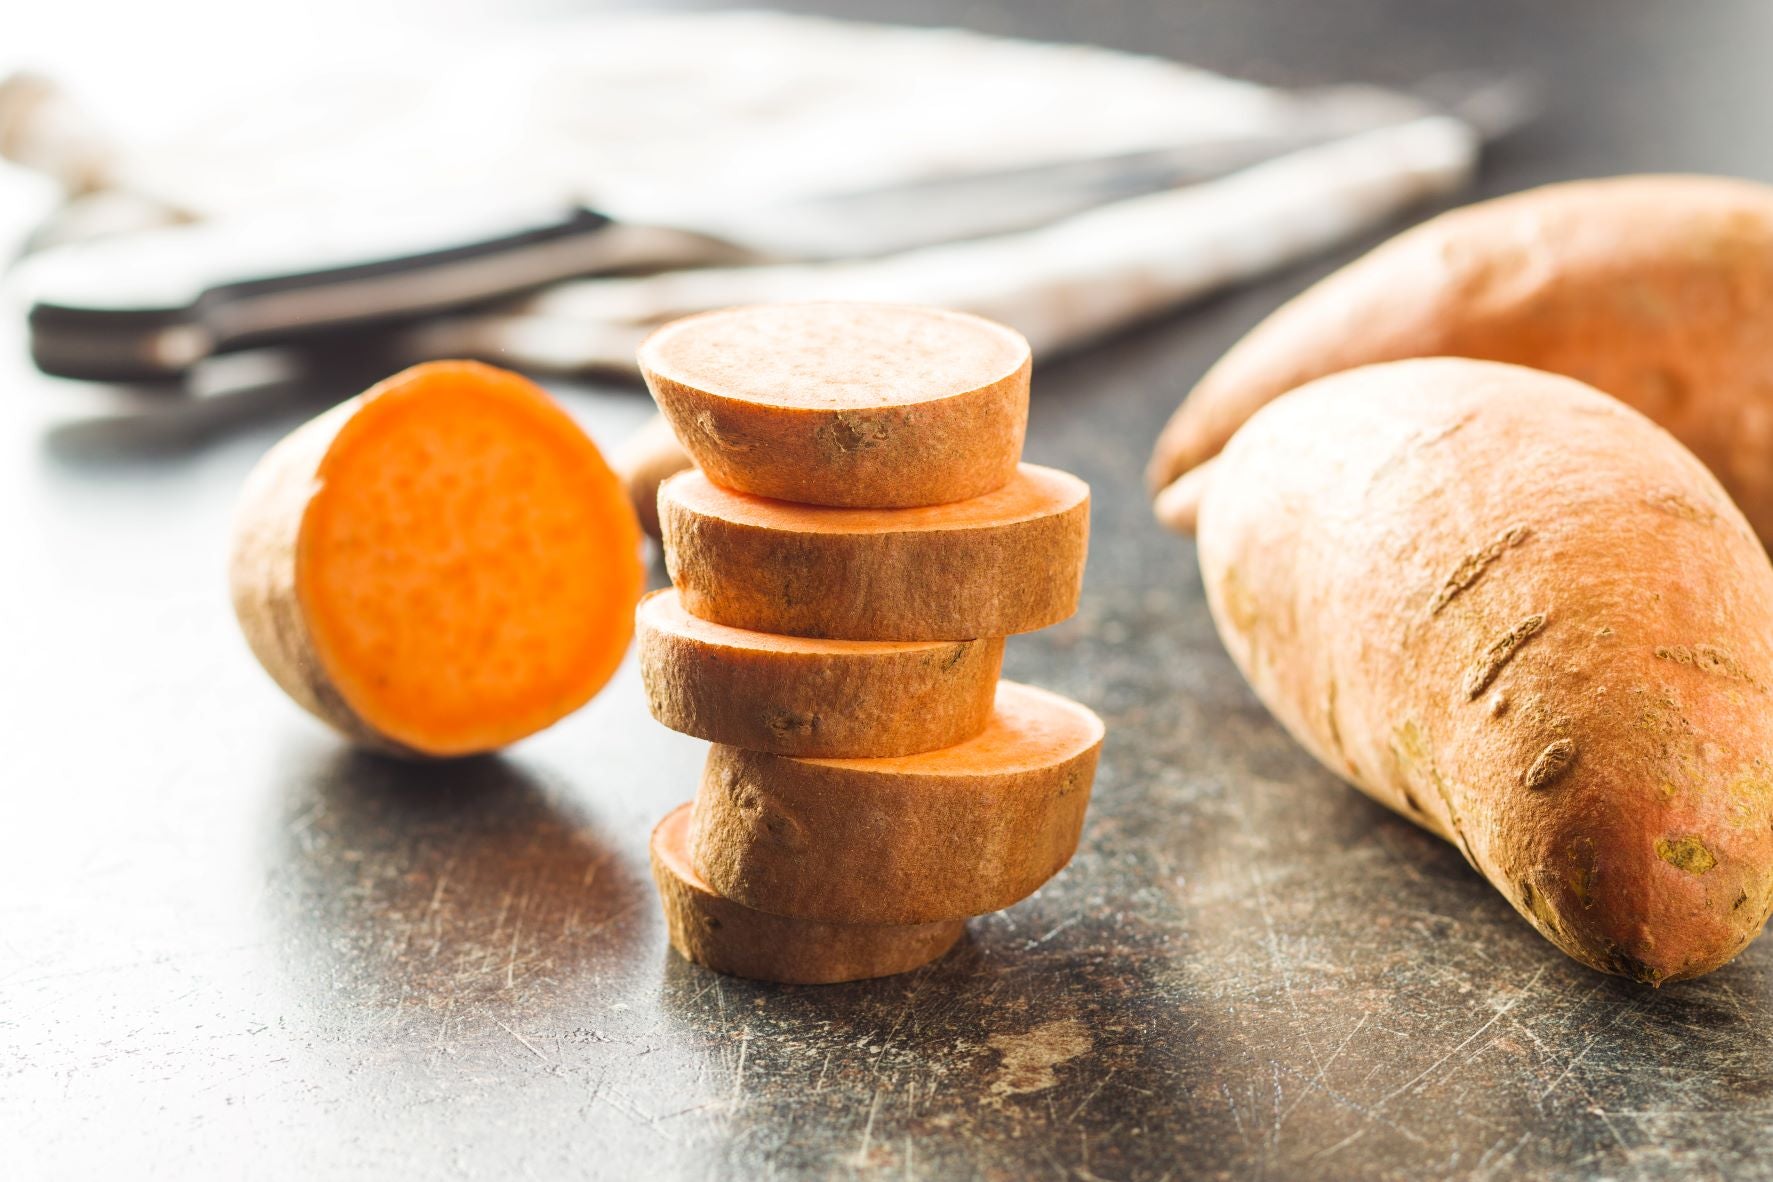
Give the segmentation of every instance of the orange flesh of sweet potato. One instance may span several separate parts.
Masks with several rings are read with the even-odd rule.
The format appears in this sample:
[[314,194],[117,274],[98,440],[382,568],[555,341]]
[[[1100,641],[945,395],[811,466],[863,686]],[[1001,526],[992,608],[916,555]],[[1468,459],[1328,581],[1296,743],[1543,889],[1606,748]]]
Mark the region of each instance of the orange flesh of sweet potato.
[[[1712,469],[1763,539],[1773,539],[1773,256],[1773,187],[1737,179],[1679,175],[1621,177],[1546,186],[1448,212],[1396,237],[1284,304],[1227,352],[1184,400],[1159,438],[1148,473],[1154,495],[1218,452],[1241,424],[1263,405],[1309,380],[1361,365],[1415,357],[1453,356],[1513,363],[1577,378],[1631,405],[1670,431]],[[1160,518],[1185,533],[1191,528],[1193,490],[1182,489],[1159,507]]]
[[704,619],[745,629],[802,636],[885,641],[959,640],[1008,635],[1050,626],[1074,613],[1081,588],[1088,537],[1088,486],[1070,474],[1023,463],[1011,483],[984,496],[953,504],[897,510],[827,508],[769,500],[721,488],[700,471],[681,473],[660,487],[660,506],[667,566],[687,610]]
[[687,959],[717,971],[754,979],[794,984],[824,984],[892,975],[921,967],[946,953],[965,933],[965,920],[901,926],[840,924],[784,918],[747,908],[714,892],[695,872],[689,860],[690,806],[686,803],[667,815],[654,830],[650,845],[653,872],[662,900],[670,943]]
[[1018,332],[974,316],[940,309],[895,305],[833,303],[744,307],[680,319],[656,331],[641,347],[638,360],[649,387],[687,453],[719,485],[751,494],[807,504],[887,508],[938,504],[979,497],[1005,485],[1015,473],[1026,428],[1031,350]]
[[236,607],[250,643],[270,672],[302,703],[355,739],[398,751],[445,757],[498,748],[543,728],[583,705],[615,671],[632,636],[632,610],[642,585],[638,527],[623,491],[588,437],[538,388],[519,376],[474,363],[442,361],[409,369],[299,430],[269,455],[249,484],[238,526],[233,575]]
[[1447,839],[1544,935],[1584,964],[1654,984],[1699,975],[1733,958],[1761,929],[1773,905],[1773,565],[1715,478],[1676,441],[1630,407],[1570,379],[1499,363],[1433,358],[1364,367],[1307,384],[1256,413],[1215,461],[1200,501],[1199,556],[1212,614],[1229,651],[1266,705],[1323,764],[1381,802]]
[[903,924],[952,919],[995,911],[1031,894],[1069,862],[1078,842],[1104,732],[1102,721],[1091,710],[1052,693],[1002,681],[989,725],[977,737],[951,747],[906,757],[877,759],[795,759],[717,744],[712,748],[695,805],[692,846],[695,865],[707,882],[724,896],[771,913],[846,923]]
[[700,738],[782,755],[872,757],[910,754],[950,746],[980,734],[990,718],[1003,650],[1002,637],[974,641],[876,642],[808,639],[732,628],[691,616],[674,589],[649,594],[637,612],[641,669],[652,713],[663,724]]

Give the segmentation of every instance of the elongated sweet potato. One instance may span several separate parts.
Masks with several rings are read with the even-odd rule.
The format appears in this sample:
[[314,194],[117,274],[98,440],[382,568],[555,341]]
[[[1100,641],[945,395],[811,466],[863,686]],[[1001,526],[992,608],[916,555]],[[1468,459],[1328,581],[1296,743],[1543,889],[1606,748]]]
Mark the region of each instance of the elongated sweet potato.
[[[1773,276],[1773,186],[1701,176],[1636,176],[1554,185],[1455,210],[1401,235],[1303,293],[1256,327],[1210,370],[1181,405],[1160,438],[1148,472],[1154,493],[1215,454],[1257,408],[1313,378],[1372,362],[1441,355],[1511,362],[1575,377],[1621,399],[1667,428],[1714,471],[1763,539],[1773,539]],[[1186,512],[1165,514],[1186,530]]]
[[876,642],[807,639],[731,628],[690,615],[673,589],[648,595],[637,612],[641,669],[653,715],[672,729],[713,741],[785,756],[872,757],[910,755],[960,743],[983,732],[991,715],[1003,650],[1002,637],[972,641]]
[[1088,485],[1068,474],[1023,463],[1008,486],[984,496],[953,504],[897,510],[846,509],[790,504],[723,489],[698,470],[672,477],[659,490],[666,563],[686,609],[698,617],[735,627],[798,636],[887,641],[968,640],[1030,631],[1059,622],[1075,612],[1085,564],[1088,529]]
[[1271,711],[1326,765],[1375,798],[1451,841],[1548,939],[1585,964],[1654,984],[1701,974],[1728,961],[1760,931],[1773,900],[1773,568],[1741,514],[1698,460],[1641,414],[1573,380],[1495,363],[1433,358],[1367,367],[1313,382],[1255,414],[1214,463],[1200,499],[1199,552],[1211,610],[1229,651]]
[[407,755],[452,756],[498,748],[546,727],[584,704],[611,676],[629,645],[642,578],[639,529],[624,492],[591,441],[543,391],[517,375],[471,362],[437,362],[409,369],[304,425],[270,451],[249,479],[239,507],[230,568],[233,603],[248,644],[269,673],[297,703],[361,744]]
[[679,319],[656,331],[641,347],[638,360],[650,390],[690,456],[719,485],[756,495],[809,504],[885,508],[931,505],[979,497],[1005,485],[1015,473],[1025,433],[1031,360],[1028,342],[1011,329],[968,314],[914,306],[833,303],[744,307]]
[[894,759],[789,759],[717,744],[710,751],[692,821],[692,855],[697,869],[722,895],[772,913],[847,923],[902,924],[952,919],[995,911],[1026,897],[1065,866],[1076,849],[1104,732],[1102,721],[1084,706],[1032,687],[1002,682],[989,726],[977,738],[945,749]]
[[946,953],[964,934],[965,920],[901,926],[876,926],[797,920],[752,910],[719,895],[697,876],[690,863],[688,847],[690,805],[684,804],[665,817],[654,830],[651,841],[652,868],[662,901],[670,942],[685,958],[717,971],[754,979],[793,984],[824,984],[897,974],[921,967]]

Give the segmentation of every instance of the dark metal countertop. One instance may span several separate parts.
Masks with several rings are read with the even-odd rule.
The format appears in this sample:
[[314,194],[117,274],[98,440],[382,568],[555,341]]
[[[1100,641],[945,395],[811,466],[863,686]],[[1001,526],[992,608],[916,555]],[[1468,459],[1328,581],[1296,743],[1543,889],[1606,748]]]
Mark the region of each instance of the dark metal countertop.
[[[1090,702],[1111,726],[1083,847],[1070,869],[1029,902],[973,923],[968,941],[933,967],[898,979],[829,988],[775,988],[710,975],[668,952],[645,862],[649,826],[692,792],[702,750],[648,719],[632,664],[583,714],[500,758],[416,768],[353,754],[285,701],[247,655],[227,608],[222,568],[231,500],[253,459],[314,406],[292,393],[214,416],[197,435],[40,428],[34,415],[63,394],[30,375],[9,338],[0,437],[0,533],[6,540],[0,685],[0,1174],[9,1177],[890,1178],[1659,1178],[1767,1176],[1773,1141],[1773,944],[1762,942],[1723,972],[1658,992],[1590,972],[1554,951],[1447,847],[1335,782],[1268,720],[1222,652],[1205,613],[1190,547],[1151,523],[1137,478],[1151,437],[1181,392],[1231,339],[1329,262],[1224,298],[1037,371],[1029,458],[1075,470],[1095,486],[1094,541],[1085,608],[1073,622],[1011,643],[1008,673]],[[1523,68],[1545,80],[1550,113],[1485,171],[1484,192],[1598,172],[1690,168],[1773,178],[1771,10],[1763,4],[1286,2],[951,4],[859,0],[819,8],[1124,45],[1279,82],[1409,81],[1446,68]],[[635,392],[578,387],[564,393],[604,442],[619,438],[647,409]],[[340,393],[370,374],[333,375]]]

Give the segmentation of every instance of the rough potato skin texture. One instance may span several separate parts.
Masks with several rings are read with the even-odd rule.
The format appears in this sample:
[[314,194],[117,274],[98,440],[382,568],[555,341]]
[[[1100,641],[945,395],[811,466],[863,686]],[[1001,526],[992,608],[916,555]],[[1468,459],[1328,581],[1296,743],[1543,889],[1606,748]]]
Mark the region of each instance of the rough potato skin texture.
[[[647,386],[687,452],[720,485],[759,496],[825,506],[893,508],[933,505],[974,498],[1000,487],[1012,477],[1021,454],[1026,427],[1031,366],[1028,342],[1008,328],[967,314],[937,309],[860,304],[725,310],[673,321],[640,346],[639,363]],[[725,348],[700,357],[690,345],[700,326],[756,315],[788,314],[795,311],[836,318],[826,342],[800,342],[792,349],[802,381],[817,382],[823,375],[853,373],[877,395],[865,405],[788,405],[754,400],[729,389],[724,369],[733,363]],[[845,319],[868,325],[925,319],[966,326],[993,339],[1010,360],[974,385],[931,399],[926,388],[943,371],[940,355],[929,355],[909,336],[896,352],[859,362],[852,354]],[[770,341],[759,340],[755,351],[768,355]]]
[[678,441],[669,424],[661,415],[655,415],[623,443],[611,457],[611,467],[623,484],[644,533],[655,539],[659,539],[658,491],[660,483],[672,476],[695,465]]
[[249,648],[277,684],[299,705],[362,747],[410,758],[428,757],[371,727],[346,703],[319,661],[295,588],[296,549],[306,508],[315,488],[316,474],[336,435],[361,405],[360,397],[338,405],[298,428],[273,447],[250,475],[237,508],[229,571],[230,592],[235,613]]
[[717,744],[710,749],[692,817],[692,857],[698,873],[721,894],[770,913],[845,923],[904,924],[953,919],[996,911],[1030,895],[1068,863],[1079,839],[1103,736],[1101,723],[1087,709],[1041,690],[1005,683],[1005,692],[1063,713],[1070,743],[1050,756],[1017,768],[981,768],[978,774],[938,774],[918,761],[812,761],[773,756]]
[[[788,645],[759,643],[759,634],[728,628],[720,638],[675,629],[654,610],[660,604],[643,602],[637,614],[640,666],[651,712],[665,726],[696,737],[783,756],[874,757],[909,755],[955,745],[980,734],[990,717],[1004,646],[1003,638],[896,645],[833,641]],[[674,590],[655,592],[648,600],[675,598]]]
[[958,526],[946,519],[961,506],[903,510],[904,519],[882,513],[870,529],[838,530],[832,524],[853,511],[768,502],[768,525],[698,511],[677,494],[706,479],[699,471],[679,474],[660,487],[660,508],[667,568],[687,608],[697,616],[734,627],[796,636],[887,641],[960,640],[1017,634],[1057,624],[1075,612],[1081,589],[1088,542],[1089,506],[1087,485],[1066,474],[1022,465],[1070,489],[1068,501],[1040,514]]
[[1211,611],[1229,651],[1266,705],[1320,761],[1369,795],[1449,840],[1547,937],[1584,964],[1654,984],[1699,975],[1730,960],[1761,930],[1773,896],[1773,568],[1742,516],[1707,470],[1664,431],[1621,403],[1567,378],[1485,362],[1435,358],[1368,367],[1314,382],[1256,413],[1220,456],[1200,503],[1199,554]]
[[668,815],[655,829],[651,840],[652,870],[661,896],[670,943],[685,958],[716,971],[752,979],[791,984],[827,984],[903,973],[922,966],[946,953],[965,933],[965,920],[895,927],[810,922],[770,915],[741,906],[713,892],[689,868],[684,848],[689,804]]
[[1161,435],[1148,472],[1154,493],[1215,454],[1259,407],[1309,380],[1364,364],[1415,357],[1454,356],[1509,362],[1577,378],[1627,402],[1672,432],[1716,473],[1762,538],[1773,538],[1773,264],[1773,186],[1724,178],[1670,175],[1624,177],[1553,185],[1451,211],[1393,239],[1282,306],[1226,353],[1190,393]]

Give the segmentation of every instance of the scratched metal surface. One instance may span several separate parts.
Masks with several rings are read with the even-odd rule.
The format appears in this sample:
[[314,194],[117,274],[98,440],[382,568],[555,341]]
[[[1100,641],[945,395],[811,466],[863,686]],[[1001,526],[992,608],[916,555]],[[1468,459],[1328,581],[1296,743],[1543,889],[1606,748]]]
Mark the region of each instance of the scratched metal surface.
[[[1150,525],[1136,479],[1148,439],[1179,392],[1230,339],[1321,266],[1230,297],[1039,372],[1030,458],[1075,469],[1095,485],[1095,543],[1085,608],[1074,622],[1011,644],[1009,672],[1094,704],[1112,728],[1082,850],[1068,872],[1030,901],[973,924],[969,940],[931,968],[899,979],[823,989],[777,988],[713,977],[667,950],[644,860],[647,828],[693,789],[699,746],[649,722],[631,666],[584,714],[497,760],[414,768],[351,754],[282,700],[243,652],[226,609],[220,569],[230,498],[253,458],[315,404],[310,393],[272,390],[173,430],[44,428],[41,415],[76,396],[29,378],[8,339],[0,507],[7,542],[0,808],[0,1122],[7,1177],[1061,1178],[1661,1178],[1766,1176],[1773,1145],[1773,944],[1706,979],[1656,992],[1579,968],[1538,938],[1446,847],[1338,785],[1299,752],[1253,702],[1211,634],[1189,548]],[[1768,176],[1766,10],[1748,2],[1704,6],[1355,3],[1334,21],[1315,3],[1064,4],[967,10],[978,27],[1150,48],[1282,81],[1401,80],[1456,66],[1535,68],[1549,80],[1553,114],[1493,165],[1485,189],[1629,167],[1696,167]],[[618,438],[645,410],[631,391],[573,388],[570,403],[602,439]],[[888,10],[910,18],[956,19],[945,4],[924,0]],[[321,394],[355,389],[369,362],[327,376]]]

